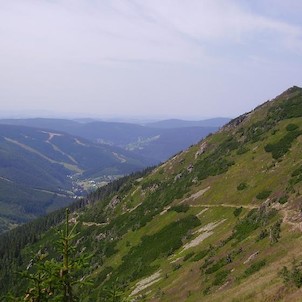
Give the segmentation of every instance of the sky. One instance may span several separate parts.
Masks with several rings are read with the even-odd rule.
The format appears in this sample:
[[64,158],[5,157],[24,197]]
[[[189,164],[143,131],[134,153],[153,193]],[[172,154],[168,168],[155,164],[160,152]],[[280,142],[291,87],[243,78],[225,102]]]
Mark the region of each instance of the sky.
[[62,116],[85,117],[140,117],[198,119],[222,116],[235,117],[278,95],[293,85],[302,86],[302,1],[298,0],[91,0],[0,0],[0,116]]

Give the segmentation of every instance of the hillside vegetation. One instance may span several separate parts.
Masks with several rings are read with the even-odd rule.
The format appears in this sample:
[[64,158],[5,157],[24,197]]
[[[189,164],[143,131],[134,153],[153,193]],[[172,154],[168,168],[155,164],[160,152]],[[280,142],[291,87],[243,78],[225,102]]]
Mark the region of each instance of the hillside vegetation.
[[[97,191],[71,209],[70,224],[75,224],[80,237],[75,241],[78,255],[86,253],[92,255],[90,265],[80,272],[93,283],[77,293],[81,301],[106,301],[108,289],[116,289],[132,301],[301,301],[302,269],[301,235],[302,229],[302,161],[301,157],[302,137],[302,88],[292,87],[276,98],[231,121],[219,131],[152,170],[121,179]],[[12,270],[24,270],[33,255],[42,248],[47,250],[50,258],[54,255],[53,243],[64,214],[61,210],[49,216],[7,233],[0,238],[1,276],[2,292],[9,290],[20,296],[26,287],[25,283],[15,281]]]
[[0,232],[19,224],[69,204],[75,196],[82,195],[85,189],[80,187],[76,181],[85,178],[108,176],[121,176],[143,168],[149,165],[150,161],[119,148],[93,143],[87,140],[57,131],[10,125],[0,125]]

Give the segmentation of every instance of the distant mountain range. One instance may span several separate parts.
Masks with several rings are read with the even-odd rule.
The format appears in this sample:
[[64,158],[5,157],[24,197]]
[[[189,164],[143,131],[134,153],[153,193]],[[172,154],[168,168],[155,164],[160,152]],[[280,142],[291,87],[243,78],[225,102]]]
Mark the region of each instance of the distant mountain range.
[[20,119],[0,120],[0,232],[13,226],[49,212],[70,203],[72,198],[84,194],[89,190],[113,179],[156,164],[165,160],[180,151],[199,141],[211,132],[215,131],[218,127],[189,127],[164,129],[147,127],[135,124],[84,120],[78,121],[59,119],[49,119],[38,118],[34,119]]
[[51,129],[68,133],[72,135],[79,136],[90,140],[94,142],[120,147],[150,159],[154,163],[158,163],[166,160],[171,156],[197,142],[210,133],[215,131],[221,126],[226,123],[230,119],[221,118],[213,119],[205,121],[193,122],[178,120],[170,120],[149,124],[144,126],[136,124],[114,122],[92,121],[81,122],[72,120],[36,118],[37,119],[6,119],[0,120],[0,124],[20,125],[47,129]]
[[229,122],[231,120],[228,118],[211,118],[213,119],[209,119],[197,121],[191,121],[176,119],[170,119],[144,124],[148,127],[158,128],[169,129],[177,128],[192,127],[216,127],[218,128]]

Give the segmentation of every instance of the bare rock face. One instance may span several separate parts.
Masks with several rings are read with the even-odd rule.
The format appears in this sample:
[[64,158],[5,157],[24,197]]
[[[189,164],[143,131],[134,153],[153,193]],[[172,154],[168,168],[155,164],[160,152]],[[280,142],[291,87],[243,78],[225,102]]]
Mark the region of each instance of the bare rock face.
[[250,113],[246,113],[232,120],[221,129],[231,129],[236,127],[244,121]]
[[208,144],[205,140],[200,146],[199,150],[197,151],[195,155],[195,159],[200,155],[204,153],[206,150],[208,146]]
[[121,201],[119,197],[120,196],[115,195],[117,196],[114,196],[108,205],[109,208],[114,209]]
[[174,182],[178,180],[182,177],[182,173],[180,173],[176,175],[174,179]]
[[193,164],[190,164],[187,168],[188,173],[191,173],[193,170]]

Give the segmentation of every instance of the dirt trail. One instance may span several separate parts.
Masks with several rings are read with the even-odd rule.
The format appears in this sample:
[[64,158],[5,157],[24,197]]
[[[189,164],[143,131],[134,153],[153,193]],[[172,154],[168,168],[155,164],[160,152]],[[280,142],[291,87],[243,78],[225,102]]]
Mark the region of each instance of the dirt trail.
[[235,208],[239,208],[241,207],[247,209],[252,209],[259,208],[259,206],[257,205],[246,205],[228,204],[223,203],[221,204],[204,204],[194,205],[190,205],[190,207],[200,208],[223,207]]
[[88,222],[83,222],[82,224],[85,226],[104,226],[109,224],[107,223],[102,223]]

